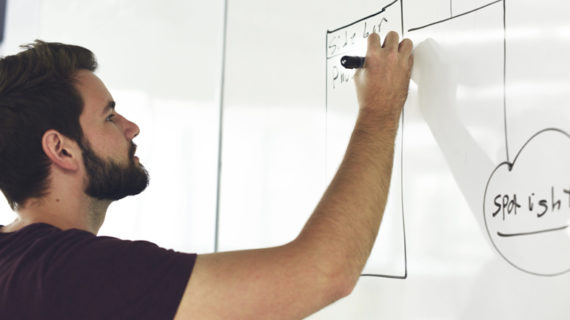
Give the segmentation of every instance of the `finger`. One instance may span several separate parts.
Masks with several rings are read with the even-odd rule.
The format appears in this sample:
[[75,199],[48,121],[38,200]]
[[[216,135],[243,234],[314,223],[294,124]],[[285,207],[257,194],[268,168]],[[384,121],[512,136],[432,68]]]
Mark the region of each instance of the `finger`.
[[377,33],[373,33],[369,35],[368,40],[368,44],[367,55],[369,56],[371,52],[373,52],[381,49],[380,41],[380,37]]
[[413,42],[409,39],[406,38],[401,41],[399,45],[399,52],[404,56],[402,57],[406,58],[411,54],[413,47]]
[[392,31],[390,31],[386,36],[384,43],[382,47],[386,49],[394,49],[398,47],[399,40],[399,36],[396,32]]

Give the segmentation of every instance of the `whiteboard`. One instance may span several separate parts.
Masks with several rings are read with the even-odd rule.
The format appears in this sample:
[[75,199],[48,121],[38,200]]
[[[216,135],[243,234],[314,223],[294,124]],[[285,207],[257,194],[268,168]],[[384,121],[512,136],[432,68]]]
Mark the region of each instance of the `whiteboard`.
[[[338,74],[335,90],[342,86],[342,92],[328,93],[334,73],[328,51],[330,36],[344,27],[364,22],[388,7],[383,14],[392,28],[416,43],[414,78],[401,122],[395,162],[395,184],[391,187],[389,203],[401,203],[388,209],[371,259],[365,270],[380,277],[362,277],[352,295],[310,317],[318,319],[567,319],[570,315],[567,299],[570,294],[569,258],[570,170],[566,164],[570,161],[568,93],[570,34],[566,17],[570,5],[562,1],[467,1],[451,0],[266,2],[252,0],[229,3],[225,103],[222,184],[219,239],[221,249],[238,249],[277,245],[290,240],[297,234],[312,211],[331,176],[356,114],[356,100],[351,104],[351,73]],[[362,45],[349,45],[351,52],[364,52]]]
[[[569,123],[570,25],[567,18],[570,6],[567,1],[451,0],[355,0],[270,1],[254,0],[227,1],[227,36],[223,39],[223,1],[104,1],[21,0],[8,2],[6,38],[0,50],[4,54],[14,53],[18,45],[37,38],[81,44],[95,50],[101,65],[100,74],[126,114],[141,126],[138,149],[154,180],[144,195],[113,205],[102,233],[125,238],[150,240],[179,251],[213,251],[215,238],[221,251],[272,246],[290,241],[298,234],[325,190],[348,135],[357,108],[349,73],[338,92],[328,92],[334,60],[329,58],[329,40],[352,25],[363,33],[376,24],[384,37],[386,26],[416,42],[414,77],[398,133],[393,186],[381,230],[365,272],[377,276],[361,278],[352,295],[315,314],[310,319],[569,319],[570,284],[568,238],[569,194]],[[219,227],[215,227],[218,146],[221,153]],[[218,111],[223,100],[222,145],[218,145]],[[0,208],[3,224],[14,217],[5,206]],[[223,40],[226,44],[225,77],[221,78]],[[354,43],[349,52],[362,53],[364,46]],[[166,55],[172,58],[165,64],[152,63]]]
[[[332,180],[342,160],[358,115],[358,108],[354,108],[357,100],[353,79],[355,70],[345,69],[340,64],[340,58],[346,55],[353,56],[364,56],[366,52],[367,38],[371,32],[384,33],[388,30],[399,30],[400,38],[403,31],[402,6],[397,0],[386,5],[378,12],[333,30],[328,30],[326,36],[326,155],[325,162],[327,182]],[[407,269],[405,231],[405,223],[402,192],[402,125],[395,139],[394,161],[388,199],[383,215],[381,227],[372,252],[362,273],[365,276],[403,279],[407,278]]]

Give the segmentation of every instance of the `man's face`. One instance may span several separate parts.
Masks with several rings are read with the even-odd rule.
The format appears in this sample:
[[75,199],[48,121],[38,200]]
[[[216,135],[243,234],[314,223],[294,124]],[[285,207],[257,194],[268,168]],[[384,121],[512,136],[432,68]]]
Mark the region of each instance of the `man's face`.
[[121,165],[112,160],[106,160],[96,155],[88,143],[82,143],[81,147],[83,151],[83,160],[87,174],[88,182],[85,193],[94,198],[102,200],[118,200],[130,195],[135,195],[141,192],[147,187],[149,180],[148,174],[144,167],[139,163],[135,163],[134,154],[136,149],[136,145],[132,144],[129,150],[129,162],[127,166]]
[[136,147],[132,140],[139,132],[139,127],[116,112],[113,99],[101,80],[89,71],[81,70],[76,74],[77,82],[76,86],[84,101],[84,109],[80,117],[80,122],[84,135],[84,140],[80,145],[83,152],[83,162],[85,166],[87,185],[85,190],[86,194],[96,199],[117,200],[129,195],[134,195],[143,191],[149,183],[148,174],[135,155]]

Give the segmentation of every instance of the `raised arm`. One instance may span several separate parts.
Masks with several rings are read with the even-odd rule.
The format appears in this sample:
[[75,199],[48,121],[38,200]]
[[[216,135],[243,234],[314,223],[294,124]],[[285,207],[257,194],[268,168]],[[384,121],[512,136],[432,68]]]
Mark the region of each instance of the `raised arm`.
[[356,283],[368,257],[377,234],[387,198],[393,160],[394,142],[402,107],[406,99],[412,63],[412,43],[408,40],[399,42],[397,33],[390,32],[381,47],[379,35],[373,34],[369,37],[365,67],[354,74],[360,108],[357,121],[343,161],[337,173],[308,222],[298,237],[288,244],[274,248],[210,254],[199,256],[176,315],[176,319],[297,319],[305,317],[351,292]]

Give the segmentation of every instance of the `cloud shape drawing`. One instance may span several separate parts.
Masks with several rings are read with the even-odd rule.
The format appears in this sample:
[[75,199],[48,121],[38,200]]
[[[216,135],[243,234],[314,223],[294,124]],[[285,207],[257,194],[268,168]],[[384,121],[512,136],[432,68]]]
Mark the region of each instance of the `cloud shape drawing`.
[[570,135],[562,130],[550,128],[542,130],[531,137],[523,146],[512,163],[504,162],[497,166],[489,178],[484,195],[484,220],[489,237],[499,254],[509,263],[516,268],[527,273],[543,276],[556,276],[570,271]]

